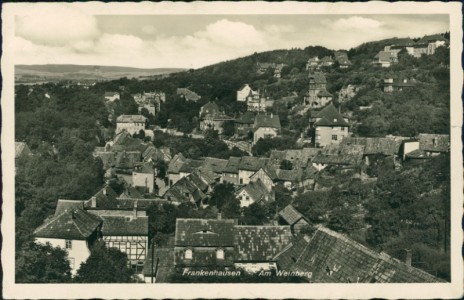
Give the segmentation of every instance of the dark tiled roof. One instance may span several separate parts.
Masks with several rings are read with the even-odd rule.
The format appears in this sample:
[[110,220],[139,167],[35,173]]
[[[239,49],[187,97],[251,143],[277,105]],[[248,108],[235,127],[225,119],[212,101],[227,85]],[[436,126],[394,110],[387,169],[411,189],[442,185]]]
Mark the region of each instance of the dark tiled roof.
[[223,170],[224,173],[238,173],[239,166],[241,161],[241,158],[239,157],[230,157],[227,164]]
[[332,97],[332,94],[327,91],[326,89],[323,89],[319,91],[317,95],[319,97]]
[[147,119],[144,116],[140,115],[121,115],[117,117],[116,122],[119,123],[145,123]]
[[392,46],[402,47],[413,46],[414,46],[415,42],[410,38],[398,38],[392,42]]
[[201,169],[210,170],[215,173],[219,173],[218,174],[222,173],[224,169],[227,165],[229,160],[216,158],[210,157],[206,157],[204,160],[202,167],[203,168]]
[[370,283],[374,282],[383,283],[440,282],[441,280],[421,270],[407,265],[399,260],[395,259],[384,253],[379,253],[368,248],[360,244],[341,234],[320,226],[311,239],[305,239],[303,238],[296,242],[277,257],[279,267],[284,270],[312,272],[312,276],[311,281],[318,283],[347,283],[351,282]]
[[293,166],[306,167],[311,159],[319,153],[320,149],[318,148],[304,148],[300,149],[276,150],[272,150],[270,156],[270,160],[279,165],[281,161],[286,160],[291,161]]
[[255,116],[253,112],[249,111],[247,111],[237,119],[236,120],[235,122],[237,123],[244,124],[254,124]]
[[277,169],[275,173],[276,173],[276,179],[279,180],[284,181],[297,182],[301,181],[301,180],[303,176],[303,169],[301,168],[295,168],[291,170]]
[[128,152],[124,151],[125,152],[119,152],[116,157],[116,161],[115,166],[116,168],[125,169],[132,169],[136,163],[140,162],[141,158],[141,152],[139,151],[132,151]]
[[380,154],[390,156],[397,155],[400,147],[401,141],[389,138],[377,138],[355,137],[347,137],[342,140],[341,144],[352,145],[365,145],[364,151],[364,155],[371,155]]
[[201,160],[187,159],[184,164],[180,167],[179,172],[190,173],[197,169],[201,167],[204,162],[205,161]]
[[102,232],[104,236],[148,236],[148,217],[144,217],[130,218],[118,216],[101,216],[103,223]]
[[75,209],[65,211],[59,215],[49,218],[39,227],[33,232],[36,237],[48,238],[67,239],[84,240],[88,238],[102,222],[101,218],[78,208],[73,208]]
[[198,202],[206,197],[204,191],[208,186],[203,180],[194,174],[190,174],[189,176],[184,177],[179,180],[170,188],[166,191],[163,197],[170,199],[173,201],[181,202],[183,203],[191,201],[190,197],[192,197],[194,202]]
[[407,159],[408,158],[419,159],[426,159],[431,157],[423,150],[417,149],[415,150],[410,152],[406,154]]
[[269,192],[266,187],[261,180],[258,179],[257,181],[253,181],[248,184],[241,189],[237,191],[237,195],[242,189],[246,191],[249,196],[253,199],[255,203],[262,202],[260,201],[266,202],[270,202],[273,200],[272,196]]
[[169,163],[167,173],[179,173],[182,166],[187,160],[182,154],[183,153],[179,153],[175,155]]
[[278,115],[271,115],[259,114],[255,116],[254,128],[256,129],[262,127],[269,127],[279,129],[281,128],[280,119]]
[[106,207],[109,209],[128,210],[132,210],[134,207],[135,203],[137,203],[137,209],[140,210],[144,210],[149,206],[153,204],[154,205],[160,205],[168,202],[166,199],[162,198],[149,198],[151,199],[143,198],[135,198],[119,197],[113,204],[111,207]]
[[115,165],[116,161],[116,154],[113,152],[96,152],[94,155],[100,158],[102,161],[104,169],[107,169]]
[[266,165],[268,159],[256,157],[246,156],[245,156],[241,158],[238,168],[240,170],[255,171],[255,172]]
[[379,51],[377,55],[375,57],[376,60],[380,62],[391,62],[395,55],[393,52],[387,51]]
[[59,199],[57,203],[55,211],[54,216],[57,216],[63,213],[68,210],[71,210],[77,208],[84,209],[85,203],[87,201],[81,200],[69,200]]
[[198,219],[176,219],[175,246],[180,246],[213,247],[219,247],[234,246],[234,220]]
[[291,242],[292,236],[291,231],[289,226],[235,226],[235,236],[237,248],[237,261],[272,261],[275,256],[279,253]]
[[312,73],[309,73],[309,81],[318,84],[326,84],[326,79],[325,75],[321,72],[316,72]]
[[313,159],[313,163],[321,164],[344,165],[356,165],[361,163],[363,155],[364,147],[363,145],[355,145],[331,144],[333,145],[328,145]]
[[418,138],[419,140],[420,149],[425,151],[434,152],[445,152],[449,151],[450,147],[450,139],[449,135],[441,134],[419,134]]
[[348,127],[349,125],[344,119],[340,113],[337,110],[333,104],[329,104],[329,105],[325,107],[320,111],[317,113],[316,117],[317,121],[315,123],[316,126],[339,126]]
[[130,186],[126,188],[120,196],[120,197],[133,198],[143,198],[143,194],[134,187]]
[[433,35],[425,36],[416,43],[418,44],[426,44],[432,42],[439,41],[443,41],[447,42],[448,40],[441,35],[440,34],[437,34]]
[[287,206],[279,212],[279,216],[280,216],[288,223],[286,224],[292,225],[299,221],[302,217],[303,218],[305,217],[300,213],[290,204]]
[[154,257],[153,270],[152,268],[152,264],[151,247],[148,251],[144,264],[142,273],[149,278],[156,270],[156,263],[159,259],[158,269],[156,275],[156,283],[164,283],[168,281],[169,276],[170,272],[174,269],[174,257],[172,248],[161,248],[155,247],[154,252]]

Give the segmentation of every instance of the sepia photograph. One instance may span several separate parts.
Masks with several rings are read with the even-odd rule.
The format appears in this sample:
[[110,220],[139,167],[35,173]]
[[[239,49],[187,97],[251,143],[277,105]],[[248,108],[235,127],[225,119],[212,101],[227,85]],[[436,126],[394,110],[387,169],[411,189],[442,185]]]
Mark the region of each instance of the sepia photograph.
[[462,296],[461,220],[463,203],[462,122],[462,15],[460,3],[339,3],[196,3],[91,3],[8,3],[3,5],[2,90],[2,232],[3,294],[7,299],[30,298],[256,298],[454,298]]

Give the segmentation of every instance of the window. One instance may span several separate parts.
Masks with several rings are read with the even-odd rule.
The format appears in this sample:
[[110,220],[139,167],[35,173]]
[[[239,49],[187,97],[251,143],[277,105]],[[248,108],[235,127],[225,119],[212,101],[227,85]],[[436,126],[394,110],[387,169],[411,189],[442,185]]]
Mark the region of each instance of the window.
[[345,127],[341,127],[341,131],[345,131]]
[[224,258],[224,250],[222,249],[218,249],[216,252],[216,258],[219,260],[223,260]]
[[72,249],[72,240],[65,240],[65,248],[68,249]]
[[193,255],[193,253],[191,249],[187,249],[186,251],[185,249],[184,258],[187,259],[192,259]]
[[336,141],[337,139],[337,135],[332,135],[332,140]]

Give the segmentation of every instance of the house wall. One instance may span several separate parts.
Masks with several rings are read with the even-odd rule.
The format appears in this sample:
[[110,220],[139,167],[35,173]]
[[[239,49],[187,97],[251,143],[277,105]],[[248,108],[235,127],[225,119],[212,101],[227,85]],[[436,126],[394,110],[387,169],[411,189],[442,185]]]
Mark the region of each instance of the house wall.
[[77,271],[80,267],[81,263],[85,262],[90,255],[90,251],[87,244],[87,240],[72,240],[72,245],[71,249],[66,249],[66,239],[41,238],[36,238],[36,242],[43,244],[50,243],[54,247],[59,247],[68,252],[68,258],[70,262],[72,276],[76,276]]
[[139,262],[139,261],[143,263],[146,257],[146,252],[148,248],[148,236],[104,236],[103,239],[107,247],[111,247],[119,249],[122,252],[127,254],[128,260],[131,262]]
[[221,177],[221,183],[227,182],[231,183],[235,185],[238,185],[239,183],[239,176],[238,174],[230,173],[223,173]]
[[[174,246],[174,264],[176,267],[183,266],[192,266],[196,267],[209,266],[232,266],[233,264],[235,252],[233,247],[194,247]],[[219,248],[220,249],[224,250],[224,259],[217,259],[216,252]],[[188,249],[192,250],[192,259],[185,259],[185,251]]]
[[258,262],[254,263],[248,262],[237,262],[233,264],[236,268],[243,269],[245,272],[250,273],[256,273],[260,271],[265,271],[274,270],[278,269],[275,262]]
[[[323,147],[327,145],[334,144],[339,144],[341,140],[345,137],[349,135],[349,129],[346,127],[336,127],[320,126],[315,128],[315,142],[317,147]],[[337,139],[335,140],[332,139],[332,135],[333,136],[337,135]]]
[[238,184],[248,184],[250,181],[250,177],[257,171],[240,170],[239,169],[238,177],[239,175],[239,180]]
[[237,101],[246,101],[246,99],[249,94],[251,90],[251,86],[250,88],[247,84],[242,90],[238,91],[237,92]]
[[406,155],[411,152],[415,150],[419,149],[420,146],[419,141],[414,141],[412,142],[405,142],[403,145],[403,160],[404,160]]
[[116,134],[120,133],[121,131],[125,130],[131,134],[132,136],[134,133],[138,133],[141,130],[145,130],[145,123],[119,123],[119,121],[116,125]]
[[170,173],[168,174],[169,186],[170,186],[174,185],[176,182],[182,178],[180,174],[178,173]]
[[302,218],[296,222],[293,226],[293,230],[295,234],[298,234],[300,232],[301,228],[302,228],[307,225],[309,225],[309,223],[304,219]]
[[319,171],[320,171],[327,167],[327,165],[326,164],[312,163],[313,167],[314,167]]
[[255,202],[255,198],[254,200],[245,190],[241,190],[243,191],[240,191],[236,197],[236,198],[240,200],[240,207],[247,207],[251,205],[251,204]]
[[114,102],[116,100],[120,100],[120,95],[118,94],[116,94],[112,96],[105,96],[105,99],[108,101]]
[[140,187],[147,187],[148,189],[148,193],[152,193],[154,190],[155,179],[155,175],[152,173],[141,173],[133,172],[132,174],[132,178],[133,186]]
[[254,143],[257,143],[260,138],[273,138],[278,136],[278,130],[274,128],[266,127],[259,127],[254,133]]
[[272,180],[268,175],[263,169],[260,169],[250,177],[250,181],[255,182],[259,179],[261,180],[266,187],[268,191],[271,191],[274,184]]

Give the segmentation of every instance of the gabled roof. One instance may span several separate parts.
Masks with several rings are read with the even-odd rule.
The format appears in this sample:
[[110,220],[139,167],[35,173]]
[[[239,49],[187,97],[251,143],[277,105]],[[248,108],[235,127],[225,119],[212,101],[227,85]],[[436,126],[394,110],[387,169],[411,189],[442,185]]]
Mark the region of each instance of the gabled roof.
[[268,159],[264,158],[254,157],[249,156],[245,156],[240,159],[240,162],[238,166],[238,170],[255,171],[255,172],[266,165]]
[[29,154],[30,152],[29,148],[25,142],[15,142],[15,158],[21,157],[20,156],[24,153],[22,152]]
[[187,160],[182,154],[183,153],[179,153],[175,155],[169,163],[167,173],[179,173],[182,166]]
[[349,127],[349,125],[345,120],[343,117],[337,110],[333,104],[329,104],[320,111],[317,113],[316,118],[315,126],[330,126]]
[[239,166],[241,161],[241,158],[239,157],[230,157],[227,164],[223,170],[223,173],[238,173]]
[[437,41],[443,41],[448,42],[448,40],[441,35],[439,34],[434,34],[436,35],[431,35],[425,36],[416,43],[419,44],[425,44]]
[[209,102],[200,108],[200,113],[201,117],[202,117],[208,114],[216,114],[219,112],[219,108],[217,104],[213,101],[214,102],[209,101]]
[[132,169],[137,162],[140,162],[141,156],[141,152],[139,151],[125,151],[123,152],[119,152],[116,157],[116,161],[115,166],[116,168],[127,169]]
[[249,111],[247,111],[237,119],[235,121],[236,123],[245,124],[254,124],[255,118],[255,116],[253,112]]
[[148,217],[144,216],[135,218],[131,218],[120,216],[100,216],[103,220],[102,232],[104,236],[148,236]]
[[318,92],[317,96],[320,97],[332,97],[332,94],[330,93],[325,89],[322,89]]
[[221,220],[213,219],[178,219],[176,221],[175,246],[192,247],[219,247],[234,246],[234,220],[228,219]]
[[140,115],[121,115],[117,117],[116,122],[119,123],[145,123],[147,119],[144,116]]
[[293,166],[304,167],[308,165],[309,161],[319,153],[320,149],[318,148],[305,148],[301,149],[297,149],[277,150],[272,150],[270,155],[270,159],[273,163],[280,164],[283,160],[287,160],[291,162]]
[[418,138],[419,140],[420,149],[424,151],[433,152],[445,152],[449,151],[450,147],[450,136],[446,134],[419,134]]
[[184,164],[180,167],[179,172],[188,173],[190,173],[197,169],[201,167],[204,162],[203,160],[189,159],[187,159]]
[[300,213],[290,204],[283,209],[279,212],[279,216],[283,218],[287,224],[292,225],[298,222],[302,218],[306,220],[306,218]]
[[135,187],[130,186],[126,188],[120,196],[122,198],[143,198],[143,197],[142,193],[138,191]]
[[317,84],[326,84],[326,79],[325,75],[321,72],[310,72],[308,77],[310,82],[313,82]]
[[373,282],[384,283],[441,282],[444,281],[431,275],[419,269],[407,265],[399,260],[395,259],[384,253],[379,253],[368,248],[351,239],[344,235],[323,227],[319,226],[312,238],[302,238],[295,242],[277,257],[278,265],[282,270],[289,271],[312,272],[311,282],[320,283],[375,283]]
[[98,226],[102,224],[102,219],[79,208],[75,208],[70,210],[66,210],[62,213],[45,220],[45,222],[34,231],[34,236],[41,238],[70,239],[77,240],[85,240],[93,234]]
[[272,115],[274,114],[269,115],[263,114],[259,114],[255,116],[254,127],[255,129],[263,127],[269,127],[279,129],[281,128],[280,119],[278,115]]
[[198,101],[201,97],[196,93],[186,88],[177,88],[177,95],[183,95],[186,99],[187,100]]
[[335,144],[331,144],[323,148],[321,152],[317,156],[313,158],[312,162],[317,164],[340,165],[356,165],[361,163],[363,155],[364,147],[363,145],[355,145]]
[[57,216],[63,213],[68,210],[72,210],[76,208],[84,209],[85,204],[86,200],[72,200],[58,199],[55,211],[54,216]]
[[392,58],[395,58],[396,56],[394,52],[388,51],[379,51],[377,55],[375,57],[376,60],[380,62],[391,62]]
[[[209,185],[198,176],[192,173],[188,176],[182,178],[177,181],[172,187],[167,190],[163,196],[174,201],[185,203],[191,201],[198,202],[205,198],[206,196],[204,192]],[[192,197],[192,200],[189,198]]]
[[402,47],[414,46],[415,44],[415,42],[410,38],[397,38],[399,39],[395,39],[392,43],[391,46]]
[[248,84],[242,84],[238,90],[239,91],[241,91],[245,89],[246,88],[250,88],[251,89],[250,85]]
[[291,242],[292,236],[290,226],[235,226],[235,239],[237,247],[237,256],[236,261],[243,261],[247,262],[260,261],[273,261],[275,256],[279,253]]
[[238,194],[243,190],[252,198],[255,203],[258,203],[262,201],[265,202],[272,202],[273,200],[272,196],[269,192],[266,187],[260,179],[256,180],[258,181],[252,181],[248,184],[240,189],[238,190],[236,194]]
[[201,168],[205,170],[210,170],[215,173],[219,174],[223,172],[224,169],[227,165],[229,160],[216,158],[211,157],[207,157],[205,158]]
[[346,137],[342,140],[341,144],[352,145],[365,145],[364,151],[364,155],[371,155],[380,154],[388,156],[398,155],[400,149],[401,141],[390,138],[379,138],[357,137]]

